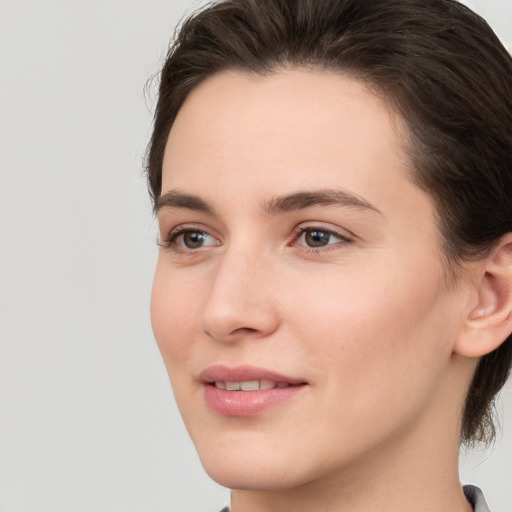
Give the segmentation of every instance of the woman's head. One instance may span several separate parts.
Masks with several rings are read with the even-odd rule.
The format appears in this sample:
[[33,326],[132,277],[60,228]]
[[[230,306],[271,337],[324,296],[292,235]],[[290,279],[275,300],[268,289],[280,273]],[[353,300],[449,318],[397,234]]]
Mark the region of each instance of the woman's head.
[[[162,193],[162,169],[164,157],[174,146],[167,147],[170,131],[185,101],[206,82],[233,72],[262,81],[299,69],[314,76],[325,73],[331,77],[335,74],[364,86],[366,92],[387,105],[397,133],[397,143],[410,160],[407,169],[411,182],[430,197],[434,206],[435,224],[440,233],[439,242],[448,279],[455,286],[465,263],[485,258],[505,234],[512,231],[512,61],[486,23],[458,2],[447,0],[314,0],[228,0],[211,6],[184,23],[163,67],[154,131],[149,150],[148,171],[150,190],[157,203]],[[489,413],[492,400],[507,378],[512,356],[512,340],[508,340],[480,360],[466,399],[462,423],[462,439],[468,442],[482,438],[492,429]]]

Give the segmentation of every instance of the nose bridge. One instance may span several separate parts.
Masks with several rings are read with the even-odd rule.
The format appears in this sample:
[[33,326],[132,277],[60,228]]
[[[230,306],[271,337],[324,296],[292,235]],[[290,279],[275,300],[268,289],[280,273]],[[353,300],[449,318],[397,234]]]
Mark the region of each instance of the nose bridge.
[[273,265],[271,260],[250,243],[233,244],[220,256],[214,271],[209,292],[204,305],[202,318],[204,331],[213,338],[226,341],[233,340],[241,336],[262,337],[271,333],[277,328],[278,317],[272,283]]

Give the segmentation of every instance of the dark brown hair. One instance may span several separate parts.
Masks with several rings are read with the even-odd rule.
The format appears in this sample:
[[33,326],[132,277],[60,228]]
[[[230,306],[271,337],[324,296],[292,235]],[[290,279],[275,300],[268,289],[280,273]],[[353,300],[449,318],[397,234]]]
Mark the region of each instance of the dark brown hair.
[[[208,6],[185,21],[177,33],[162,70],[153,133],[148,150],[147,171],[150,192],[154,201],[161,195],[162,160],[168,136],[178,111],[192,89],[211,75],[230,69],[266,74],[282,66],[317,67],[355,76],[384,97],[405,120],[409,130],[409,152],[414,170],[412,178],[421,187],[430,193],[435,202],[445,255],[451,263],[482,256],[505,234],[512,231],[512,59],[484,20],[455,0],[225,0]],[[499,348],[481,359],[467,395],[462,421],[461,440],[467,443],[492,439],[494,432],[492,417],[493,401],[508,377],[512,358],[512,340],[510,336]]]

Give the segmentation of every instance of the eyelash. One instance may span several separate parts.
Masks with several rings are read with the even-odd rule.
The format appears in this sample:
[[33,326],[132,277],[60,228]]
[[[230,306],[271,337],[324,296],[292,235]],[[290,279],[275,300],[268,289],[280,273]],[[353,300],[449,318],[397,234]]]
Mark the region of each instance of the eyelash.
[[[294,239],[287,245],[292,246],[297,245],[297,243],[304,234],[316,232],[325,233],[331,237],[339,238],[339,242],[333,244],[327,243],[326,245],[315,247],[300,244],[297,246],[311,254],[319,254],[317,253],[328,251],[330,245],[338,245],[338,243],[347,244],[352,243],[353,239],[334,230],[326,228],[322,226],[311,226],[303,227],[299,226],[293,230]],[[216,244],[194,248],[188,248],[177,245],[176,241],[180,236],[184,236],[188,233],[195,233],[215,238],[207,231],[198,227],[188,226],[179,226],[171,231],[163,240],[157,240],[157,245],[164,248],[170,249],[179,254],[186,254],[191,255],[196,254],[198,250],[209,247],[212,247],[219,244]]]
[[[203,234],[208,236],[212,236],[205,230],[201,229],[197,227],[179,226],[171,231],[164,239],[157,241],[157,245],[164,248],[172,248],[178,238],[179,237],[187,234],[188,233],[194,233]],[[194,252],[194,249],[188,248],[181,248],[181,251],[176,245],[175,252],[190,253]]]
[[339,239],[339,242],[333,244],[329,243],[323,246],[315,247],[303,245],[299,246],[307,250],[311,254],[315,254],[326,251],[330,250],[328,246],[334,245],[338,245],[339,243],[346,244],[353,242],[353,239],[334,230],[321,226],[312,226],[302,227],[298,226],[294,231],[295,237],[293,241],[295,245],[299,239],[304,235],[308,233],[312,233],[316,232],[325,233],[332,237]]

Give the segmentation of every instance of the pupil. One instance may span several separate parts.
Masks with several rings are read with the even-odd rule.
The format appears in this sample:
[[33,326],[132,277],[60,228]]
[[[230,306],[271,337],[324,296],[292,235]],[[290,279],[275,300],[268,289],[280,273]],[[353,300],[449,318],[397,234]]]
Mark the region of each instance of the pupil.
[[192,249],[201,247],[204,241],[205,236],[204,233],[198,232],[187,232],[189,233],[185,233],[183,238],[185,246]]
[[324,246],[328,244],[330,238],[330,234],[322,231],[307,231],[305,237],[306,243],[311,247],[320,247]]

